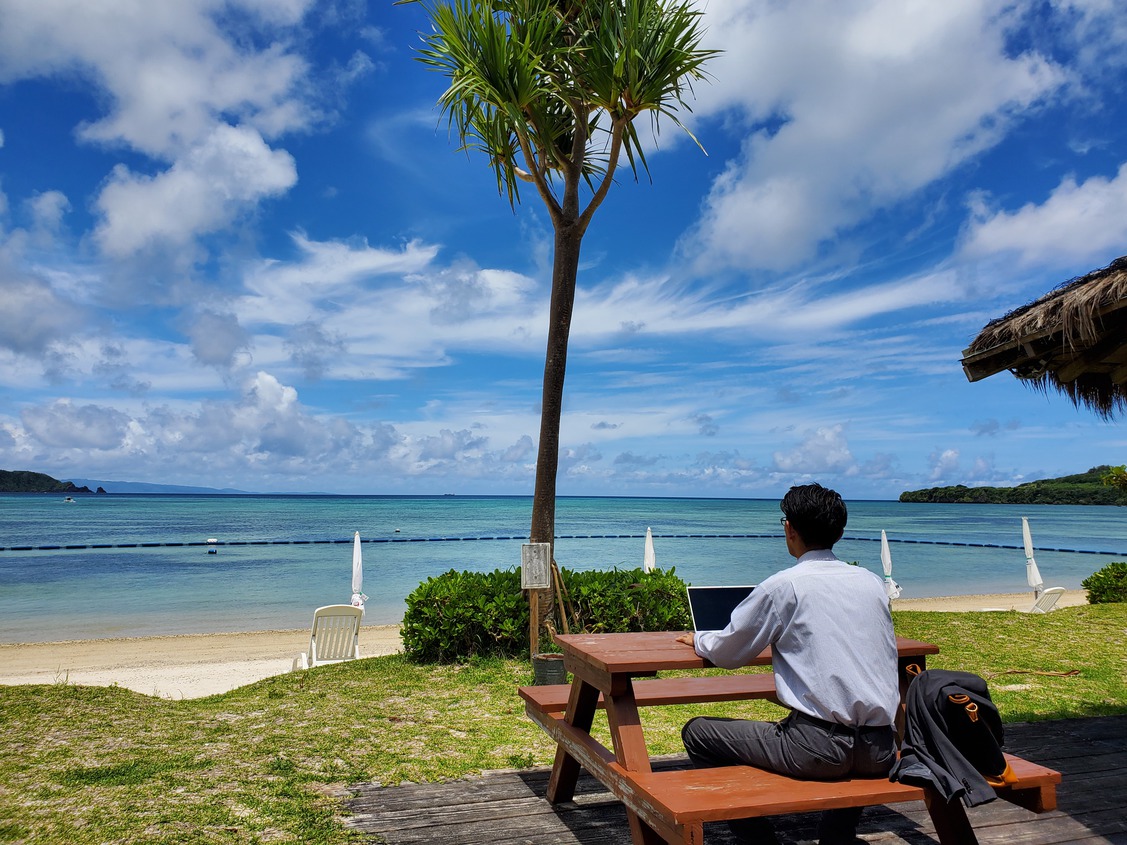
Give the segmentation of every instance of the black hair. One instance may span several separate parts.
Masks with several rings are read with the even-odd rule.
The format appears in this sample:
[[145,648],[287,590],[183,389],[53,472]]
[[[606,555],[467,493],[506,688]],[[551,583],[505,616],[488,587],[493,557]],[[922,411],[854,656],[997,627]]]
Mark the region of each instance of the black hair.
[[841,537],[847,522],[847,509],[839,493],[815,483],[791,487],[780,503],[780,508],[791,526],[798,534],[809,549],[830,549]]

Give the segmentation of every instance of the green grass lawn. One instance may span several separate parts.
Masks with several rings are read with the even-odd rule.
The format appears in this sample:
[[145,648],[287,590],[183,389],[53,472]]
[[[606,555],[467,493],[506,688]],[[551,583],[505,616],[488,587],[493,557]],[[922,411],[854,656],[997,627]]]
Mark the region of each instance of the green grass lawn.
[[[158,700],[123,689],[55,685],[0,687],[0,842],[53,843],[346,843],[353,837],[338,820],[351,783],[443,780],[489,769],[549,765],[554,750],[546,736],[526,718],[515,688],[532,680],[527,662],[494,660],[454,666],[419,666],[395,656],[366,659],[268,679],[223,695],[188,701]],[[1003,717],[1010,722],[1127,712],[1127,604],[1064,608],[1049,614],[895,612],[899,634],[936,643],[942,651],[928,666],[971,671],[986,677]],[[773,718],[781,711],[764,701],[717,705],[651,708],[644,715],[647,739],[653,754],[680,752],[679,730],[689,716],[701,713]],[[1076,670],[1077,676],[1035,674]]]

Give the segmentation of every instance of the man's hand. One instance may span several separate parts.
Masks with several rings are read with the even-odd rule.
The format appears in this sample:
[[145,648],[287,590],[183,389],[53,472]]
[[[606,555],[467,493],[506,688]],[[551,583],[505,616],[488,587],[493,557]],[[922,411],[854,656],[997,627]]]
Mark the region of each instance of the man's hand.
[[695,644],[694,633],[690,632],[677,637],[676,641],[687,645],[695,649]]

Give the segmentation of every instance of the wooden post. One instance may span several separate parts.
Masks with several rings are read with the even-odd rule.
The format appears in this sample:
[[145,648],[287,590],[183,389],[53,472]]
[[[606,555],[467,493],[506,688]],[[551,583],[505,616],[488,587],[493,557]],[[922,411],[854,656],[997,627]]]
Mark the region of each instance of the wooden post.
[[530,605],[530,657],[539,652],[539,626],[538,622],[539,616],[539,592],[535,589],[529,589],[528,593]]
[[551,562],[551,572],[556,594],[556,601],[561,621],[564,634],[570,634],[570,626],[569,617],[572,611],[562,582],[562,578],[554,557]]
[[530,543],[522,545],[521,588],[528,591],[530,607],[530,657],[539,651],[539,597],[538,590],[550,588],[551,584],[550,562],[551,558],[551,545],[546,543]]

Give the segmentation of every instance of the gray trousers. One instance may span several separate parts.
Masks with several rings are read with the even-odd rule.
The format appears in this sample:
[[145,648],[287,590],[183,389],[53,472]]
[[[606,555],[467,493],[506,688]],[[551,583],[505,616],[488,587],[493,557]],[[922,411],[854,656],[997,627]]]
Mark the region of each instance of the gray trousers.
[[[697,768],[743,764],[803,779],[830,780],[848,777],[886,777],[896,759],[895,733],[893,727],[852,728],[815,719],[793,711],[778,723],[706,717],[692,718],[682,729],[682,738],[691,761]],[[819,828],[820,845],[853,845],[862,807],[824,811]],[[777,842],[772,825],[766,817],[729,822],[731,829],[741,842],[768,845]]]

